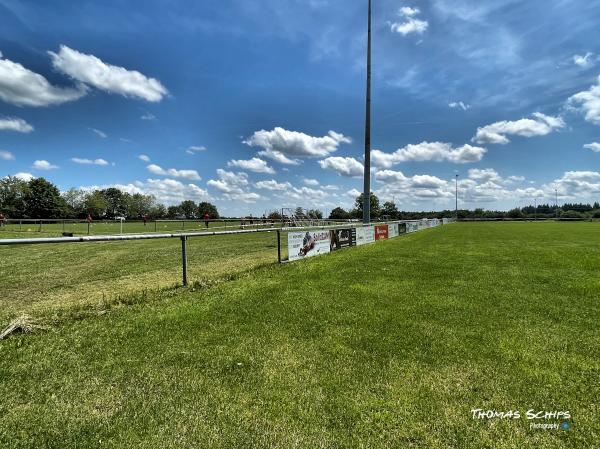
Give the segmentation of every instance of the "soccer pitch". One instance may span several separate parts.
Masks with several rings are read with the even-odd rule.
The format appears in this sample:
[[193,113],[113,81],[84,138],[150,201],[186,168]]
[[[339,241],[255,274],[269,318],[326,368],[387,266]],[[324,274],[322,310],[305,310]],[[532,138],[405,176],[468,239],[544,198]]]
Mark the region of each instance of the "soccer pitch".
[[194,220],[170,220],[150,221],[145,224],[141,221],[125,221],[121,222],[117,220],[107,221],[96,221],[89,224],[83,220],[77,221],[69,220],[38,223],[30,221],[19,223],[19,220],[12,220],[0,229],[0,238],[32,238],[55,237],[61,236],[63,232],[72,233],[77,236],[98,235],[135,234],[181,232],[201,232],[206,230],[215,231],[264,228],[281,225],[277,223],[264,223],[255,218],[250,224],[250,220],[241,221],[235,220],[218,220],[210,221],[207,229],[204,221],[200,219]]
[[[0,341],[0,447],[160,448],[209,447],[387,448],[392,447],[445,448],[592,448],[599,442],[600,352],[599,315],[600,270],[600,228],[597,223],[458,223],[282,266],[272,265],[250,251],[238,278],[201,289],[152,291],[119,307],[108,307],[82,319],[65,319],[46,331]],[[1,253],[3,262],[17,257],[29,276],[63,269],[62,265],[44,265],[44,248],[15,247]],[[27,284],[16,268],[3,272],[2,299],[13,312],[39,310],[28,306],[28,296],[13,296]],[[79,296],[95,292],[99,286],[65,270],[60,292],[70,285]],[[215,249],[210,261],[218,278],[228,272],[219,254],[233,254],[246,236],[239,236],[241,241]],[[137,254],[130,264],[116,264],[124,277],[146,275],[134,262],[140,258],[148,264],[161,250],[159,244],[151,256]],[[569,420],[527,420],[526,411],[569,411]],[[473,410],[520,411],[521,418],[473,419]],[[70,245],[61,259],[86,264],[86,245]],[[569,429],[545,430],[530,425],[568,421]],[[212,240],[198,240],[209,255]],[[58,295],[45,306],[60,305]],[[107,272],[107,284],[116,275]]]

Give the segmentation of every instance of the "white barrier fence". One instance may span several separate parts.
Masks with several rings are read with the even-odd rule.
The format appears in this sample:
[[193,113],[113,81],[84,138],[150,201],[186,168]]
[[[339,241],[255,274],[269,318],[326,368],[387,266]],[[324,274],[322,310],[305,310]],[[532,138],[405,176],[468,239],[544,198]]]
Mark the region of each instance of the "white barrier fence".
[[300,232],[289,232],[288,237],[288,261],[294,261],[327,253],[346,247],[363,245],[373,243],[380,240],[386,240],[395,238],[401,235],[452,223],[455,219],[446,218],[442,219],[427,219],[377,224],[374,225],[326,230],[322,229],[310,229]]

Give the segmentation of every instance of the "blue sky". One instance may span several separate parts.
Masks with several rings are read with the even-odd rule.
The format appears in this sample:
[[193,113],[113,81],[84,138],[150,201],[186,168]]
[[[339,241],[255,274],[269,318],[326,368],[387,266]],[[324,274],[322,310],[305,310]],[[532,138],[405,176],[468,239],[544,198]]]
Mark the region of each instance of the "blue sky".
[[[228,0],[196,2],[107,0],[99,2],[0,0],[0,175],[43,176],[64,188],[118,185],[129,191],[153,194],[168,205],[186,199],[214,201],[224,215],[258,213],[284,206],[329,209],[339,205],[349,207],[362,186],[366,29],[366,0]],[[459,174],[460,206],[506,209],[539,201],[553,202],[556,188],[560,201],[600,201],[600,4],[573,0],[411,1],[374,0],[373,141],[373,189],[383,200],[393,200],[404,210],[454,208],[454,175]]]

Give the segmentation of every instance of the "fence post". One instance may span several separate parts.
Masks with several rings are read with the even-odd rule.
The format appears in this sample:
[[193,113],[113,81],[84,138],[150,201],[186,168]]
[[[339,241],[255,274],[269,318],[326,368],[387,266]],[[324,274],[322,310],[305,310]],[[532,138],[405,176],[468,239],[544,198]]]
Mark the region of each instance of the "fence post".
[[88,220],[87,225],[87,235],[90,235],[90,223]]
[[40,218],[39,225],[39,232],[42,232],[42,221]]
[[155,220],[154,223],[155,227],[154,225],[154,232],[157,232],[157,220]]
[[187,245],[186,247],[187,237],[185,236],[181,236],[182,258],[182,271],[183,287],[187,287],[188,283],[187,274]]
[[185,228],[185,220],[186,219],[182,220],[182,230],[186,229]]
[[277,230],[277,240],[278,258],[278,262],[280,265],[282,261],[281,254],[281,240],[280,236],[281,232],[280,230]]

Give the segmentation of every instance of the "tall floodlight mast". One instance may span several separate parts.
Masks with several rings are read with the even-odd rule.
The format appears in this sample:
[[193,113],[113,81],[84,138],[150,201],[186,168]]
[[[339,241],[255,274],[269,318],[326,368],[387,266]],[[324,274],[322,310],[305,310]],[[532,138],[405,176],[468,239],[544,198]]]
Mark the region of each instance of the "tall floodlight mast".
[[459,176],[460,175],[456,174],[455,179],[455,218],[457,222],[458,220],[458,180]]
[[367,61],[367,80],[366,103],[365,145],[364,164],[364,179],[363,202],[363,224],[370,224],[370,176],[371,136],[371,6],[371,0],[368,1],[368,38]]

